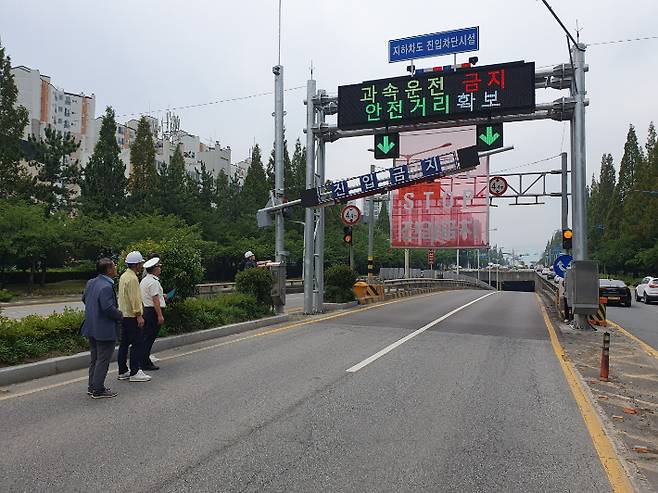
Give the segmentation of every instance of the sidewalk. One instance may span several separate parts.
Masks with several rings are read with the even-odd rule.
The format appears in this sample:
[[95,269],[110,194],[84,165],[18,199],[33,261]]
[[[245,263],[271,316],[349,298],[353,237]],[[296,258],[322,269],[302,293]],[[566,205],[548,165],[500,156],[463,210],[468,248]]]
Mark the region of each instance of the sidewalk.
[[[658,491],[658,358],[635,340],[613,326],[601,327],[595,331],[579,331],[563,323],[559,323],[561,341],[568,357],[582,375],[584,382],[592,393],[601,414],[609,429],[613,430],[623,455],[636,469],[642,486],[648,491]],[[603,337],[605,331],[611,333],[609,381],[600,381],[599,376]],[[555,309],[552,314],[555,321]]]

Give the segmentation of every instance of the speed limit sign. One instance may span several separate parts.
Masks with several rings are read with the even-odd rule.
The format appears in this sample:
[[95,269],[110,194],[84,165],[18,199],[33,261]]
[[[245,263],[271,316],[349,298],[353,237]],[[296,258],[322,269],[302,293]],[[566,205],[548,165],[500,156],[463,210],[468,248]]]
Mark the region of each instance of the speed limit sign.
[[341,212],[341,219],[344,224],[348,226],[352,226],[356,224],[360,221],[361,217],[361,213],[360,209],[356,206],[351,204],[344,207]]
[[489,186],[489,190],[491,195],[498,196],[502,196],[506,192],[508,188],[508,184],[505,178],[499,176],[495,176],[490,179]]

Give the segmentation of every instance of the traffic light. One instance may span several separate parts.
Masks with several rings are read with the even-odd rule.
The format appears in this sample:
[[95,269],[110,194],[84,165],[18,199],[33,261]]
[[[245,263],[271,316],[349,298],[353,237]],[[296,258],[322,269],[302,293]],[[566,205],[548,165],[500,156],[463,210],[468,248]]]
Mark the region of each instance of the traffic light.
[[352,227],[350,226],[345,226],[344,228],[344,232],[343,241],[348,244],[352,246]]
[[562,232],[562,246],[563,250],[567,251],[572,249],[572,243],[573,233],[571,229],[564,229]]

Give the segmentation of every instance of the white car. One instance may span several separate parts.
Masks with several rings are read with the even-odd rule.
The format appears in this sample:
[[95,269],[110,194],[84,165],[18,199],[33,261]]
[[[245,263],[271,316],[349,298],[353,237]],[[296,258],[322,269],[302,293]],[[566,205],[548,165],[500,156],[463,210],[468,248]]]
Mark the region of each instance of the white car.
[[658,301],[658,277],[645,277],[635,289],[635,300],[638,301],[643,300],[647,304],[651,304],[651,301]]

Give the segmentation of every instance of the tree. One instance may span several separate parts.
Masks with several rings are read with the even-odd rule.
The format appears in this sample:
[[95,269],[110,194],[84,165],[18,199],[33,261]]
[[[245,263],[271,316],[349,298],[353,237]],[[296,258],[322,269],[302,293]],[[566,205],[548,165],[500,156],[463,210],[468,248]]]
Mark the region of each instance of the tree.
[[253,218],[257,210],[265,206],[269,197],[269,189],[265,172],[263,167],[260,147],[256,144],[252,150],[251,161],[240,195],[240,203],[243,214],[249,215]]
[[125,165],[120,158],[120,149],[116,141],[116,129],[115,112],[111,107],[107,107],[102,121],[99,139],[95,146],[94,151],[84,170],[84,177],[81,184],[81,200],[84,211],[90,213],[110,214],[124,209],[125,202],[127,181],[125,175]]
[[202,161],[200,173],[198,173],[198,198],[201,205],[207,210],[209,210],[216,204],[215,199],[216,198],[215,183],[212,173],[208,171],[204,163]]
[[18,92],[11,69],[11,58],[5,55],[5,48],[0,44],[0,198],[4,198],[25,195],[30,182],[28,175],[19,162],[23,156],[21,150],[21,139],[23,132],[29,121],[28,112],[24,107],[16,105]]
[[376,229],[383,232],[388,236],[390,233],[390,224],[387,203],[386,201],[382,201],[380,210],[376,225]]
[[60,210],[71,211],[75,205],[77,192],[76,188],[80,183],[81,174],[78,160],[71,160],[70,155],[80,147],[80,143],[69,132],[63,133],[48,126],[45,130],[45,139],[34,135],[30,136],[28,140],[33,157],[31,164],[37,171],[37,184],[35,188],[35,197],[46,205],[46,213],[49,214]]
[[161,169],[160,184],[160,188],[158,192],[160,209],[166,213],[174,214],[188,219],[190,213],[192,198],[190,193],[192,186],[191,179],[187,173],[185,163],[180,144],[178,144],[168,164]]
[[616,176],[613,162],[613,158],[611,154],[603,154],[601,164],[598,183],[593,177],[587,201],[588,209],[588,243],[590,251],[596,256],[596,253],[600,247],[606,226],[606,220],[609,212],[612,206],[612,200],[616,184]]
[[134,141],[130,150],[131,174],[128,183],[128,188],[130,192],[130,201],[133,208],[140,211],[147,212],[151,212],[155,209],[156,203],[157,177],[156,162],[156,151],[154,139],[148,119],[143,115],[139,121]]

